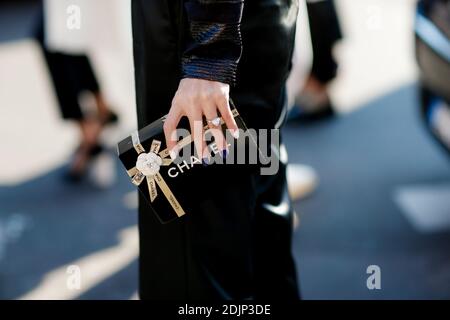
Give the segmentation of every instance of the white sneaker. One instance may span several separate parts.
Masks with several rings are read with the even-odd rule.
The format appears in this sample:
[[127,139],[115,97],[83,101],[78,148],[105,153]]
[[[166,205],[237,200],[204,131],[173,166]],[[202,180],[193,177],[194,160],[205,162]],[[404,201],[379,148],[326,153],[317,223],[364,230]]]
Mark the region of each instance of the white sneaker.
[[309,166],[297,164],[289,164],[287,168],[287,178],[288,190],[292,201],[296,201],[304,198],[308,196],[317,188],[319,180],[317,174],[313,168]]

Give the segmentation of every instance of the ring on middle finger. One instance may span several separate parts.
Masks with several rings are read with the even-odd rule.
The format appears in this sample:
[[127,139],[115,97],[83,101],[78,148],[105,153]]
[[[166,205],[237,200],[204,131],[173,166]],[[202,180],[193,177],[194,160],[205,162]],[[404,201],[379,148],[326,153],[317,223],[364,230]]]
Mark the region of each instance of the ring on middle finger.
[[207,120],[208,126],[211,128],[215,128],[219,127],[221,123],[221,118],[219,117],[217,117],[211,120]]

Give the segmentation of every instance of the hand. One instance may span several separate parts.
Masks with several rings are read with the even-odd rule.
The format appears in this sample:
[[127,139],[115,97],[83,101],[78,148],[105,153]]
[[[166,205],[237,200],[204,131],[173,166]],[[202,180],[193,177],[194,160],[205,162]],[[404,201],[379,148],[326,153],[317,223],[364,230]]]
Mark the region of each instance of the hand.
[[[203,117],[210,121],[219,117],[219,112],[227,127],[235,138],[238,138],[239,133],[239,129],[235,121],[229,106],[229,94],[230,88],[228,84],[200,79],[189,78],[185,78],[180,81],[178,89],[173,99],[171,108],[164,124],[164,130],[167,146],[170,151],[171,158],[174,159],[178,155],[176,130],[180,120],[185,115],[189,120],[192,135],[198,156],[203,158],[204,163],[209,161],[209,154],[204,137],[203,121]],[[227,155],[227,144],[219,125],[215,129],[209,121],[211,130],[218,148],[223,151],[223,155]]]

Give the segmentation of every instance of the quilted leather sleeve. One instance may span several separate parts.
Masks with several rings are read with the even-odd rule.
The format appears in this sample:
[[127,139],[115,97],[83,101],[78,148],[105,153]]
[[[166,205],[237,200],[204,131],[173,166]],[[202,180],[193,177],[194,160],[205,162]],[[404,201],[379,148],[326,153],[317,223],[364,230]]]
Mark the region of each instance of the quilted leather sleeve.
[[197,78],[227,83],[231,85],[235,85],[237,66],[242,53],[242,41],[240,27],[244,2],[243,0],[187,0],[185,4],[190,30],[190,36],[183,54],[182,61],[182,70],[184,78]]

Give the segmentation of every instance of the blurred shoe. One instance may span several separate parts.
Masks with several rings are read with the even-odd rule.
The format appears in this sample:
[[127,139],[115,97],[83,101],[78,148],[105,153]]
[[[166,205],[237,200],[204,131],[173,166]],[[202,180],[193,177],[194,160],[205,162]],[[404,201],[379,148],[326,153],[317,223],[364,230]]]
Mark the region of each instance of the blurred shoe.
[[289,164],[287,168],[287,178],[288,190],[292,201],[296,201],[304,198],[308,196],[314,191],[316,190],[319,181],[318,176],[313,168],[305,165],[295,164]]
[[110,110],[107,115],[103,116],[100,120],[102,124],[103,125],[105,126],[115,124],[119,121],[119,119],[118,115],[114,112]]
[[330,119],[334,118],[336,116],[336,112],[334,111],[334,107],[329,103],[319,108],[316,111],[310,112],[303,111],[303,107],[297,104],[295,106],[288,114],[288,121],[294,121],[306,123],[318,122],[318,121]]
[[103,149],[101,145],[97,144],[88,149],[80,147],[76,150],[72,164],[69,170],[64,177],[66,181],[75,183],[81,181],[85,176],[88,168],[91,162],[98,156],[102,153]]
[[336,114],[333,107],[328,93],[327,86],[321,83],[312,76],[308,80],[303,90],[295,99],[295,107],[293,108],[288,116],[288,120],[293,120],[305,122],[311,122],[331,118],[335,116]]

